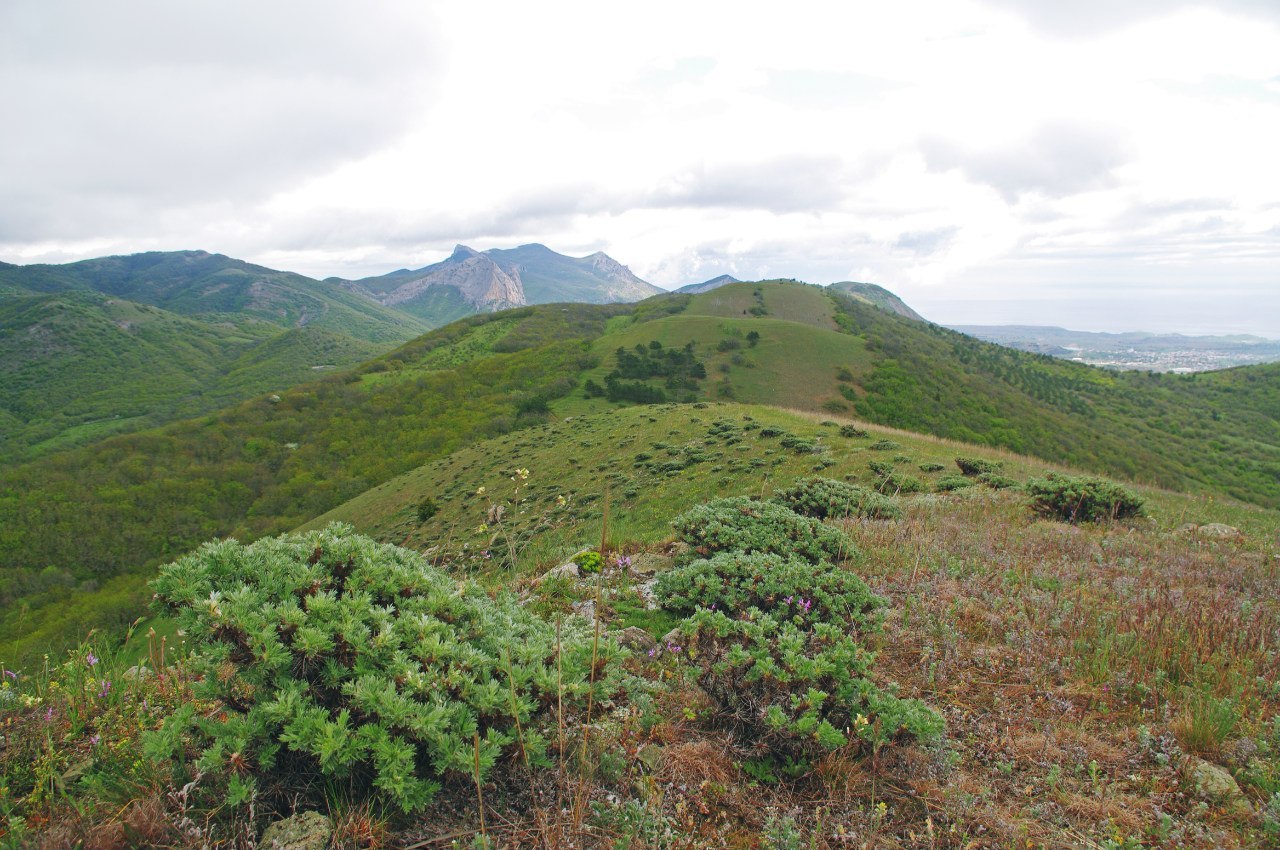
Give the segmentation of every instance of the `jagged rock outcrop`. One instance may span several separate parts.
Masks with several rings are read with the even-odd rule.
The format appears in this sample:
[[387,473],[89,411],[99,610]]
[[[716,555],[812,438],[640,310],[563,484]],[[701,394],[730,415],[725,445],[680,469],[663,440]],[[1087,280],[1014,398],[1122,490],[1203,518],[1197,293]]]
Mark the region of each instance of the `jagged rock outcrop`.
[[452,255],[446,260],[420,270],[410,279],[401,283],[389,292],[377,297],[385,306],[398,306],[419,297],[429,288],[435,286],[453,286],[470,305],[482,310],[497,310],[524,305],[527,301],[519,278],[511,275],[485,254],[457,244]]

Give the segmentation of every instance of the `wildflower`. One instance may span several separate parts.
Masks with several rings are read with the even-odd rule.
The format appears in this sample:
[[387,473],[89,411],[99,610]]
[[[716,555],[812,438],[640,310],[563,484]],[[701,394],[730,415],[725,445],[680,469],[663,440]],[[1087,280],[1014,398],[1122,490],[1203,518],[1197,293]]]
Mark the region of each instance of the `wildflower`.
[[648,657],[652,658],[656,656],[657,649],[656,648],[652,648],[647,652]]
[[556,500],[556,504],[561,507],[565,506],[567,502],[563,495],[557,495]]
[[476,492],[477,495],[483,496],[486,491],[486,486],[480,486]]
[[89,741],[91,745],[97,745],[100,741],[100,736],[97,734],[95,734],[90,737]]
[[98,695],[100,698],[106,696],[110,691],[112,687],[112,683],[108,680],[104,680],[101,684]]
[[91,667],[96,665],[99,659],[96,657],[92,651],[87,653],[85,660],[86,664]]
[[45,722],[52,722],[54,715],[54,711],[53,706],[49,706],[46,711],[44,716]]
[[487,524],[481,523],[477,528],[477,533],[484,533],[488,528]]
[[4,676],[16,681],[18,678],[18,674],[11,670],[5,669],[3,672]]

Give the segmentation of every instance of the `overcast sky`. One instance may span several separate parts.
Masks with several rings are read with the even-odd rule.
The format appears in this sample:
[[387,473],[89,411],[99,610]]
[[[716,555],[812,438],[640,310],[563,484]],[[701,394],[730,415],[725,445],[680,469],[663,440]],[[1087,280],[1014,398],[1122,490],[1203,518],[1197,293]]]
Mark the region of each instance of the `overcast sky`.
[[0,5],[0,261],[55,262],[147,250],[201,248],[311,275],[355,277],[439,261],[459,242],[482,250],[537,241],[574,256],[602,249],[654,283],[671,287],[728,272],[743,279],[867,280],[893,289],[929,319],[944,323],[1036,323],[1084,329],[1280,333],[1280,2],[1139,0],[756,3],[372,2],[9,0]]

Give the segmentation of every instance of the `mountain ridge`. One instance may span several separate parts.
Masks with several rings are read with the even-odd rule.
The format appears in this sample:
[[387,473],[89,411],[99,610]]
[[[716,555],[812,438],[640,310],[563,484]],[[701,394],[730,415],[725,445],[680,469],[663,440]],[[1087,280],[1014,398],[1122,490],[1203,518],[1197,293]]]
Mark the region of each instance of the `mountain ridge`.
[[530,243],[513,248],[479,251],[459,243],[445,260],[414,270],[402,269],[383,275],[348,281],[338,278],[327,279],[385,305],[406,311],[433,325],[442,325],[469,312],[489,312],[534,304],[559,302],[616,303],[637,301],[664,292],[633,274],[628,267],[601,251],[579,258],[563,255],[539,243]]

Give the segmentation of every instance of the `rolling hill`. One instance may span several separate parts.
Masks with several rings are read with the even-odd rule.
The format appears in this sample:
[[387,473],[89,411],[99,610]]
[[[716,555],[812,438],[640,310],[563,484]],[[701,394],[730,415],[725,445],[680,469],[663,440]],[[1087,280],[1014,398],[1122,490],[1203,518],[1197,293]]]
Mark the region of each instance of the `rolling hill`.
[[[292,528],[397,475],[477,440],[555,418],[602,413],[634,401],[727,401],[788,406],[997,447],[1161,487],[1218,494],[1275,508],[1280,501],[1280,366],[1259,366],[1193,376],[1121,374],[993,346],[936,326],[900,317],[829,289],[790,282],[730,285],[699,295],[666,295],[633,305],[547,305],[474,316],[426,335],[369,363],[207,416],[125,436],[0,470],[0,553],[6,577],[0,640],[27,633],[35,643],[94,618],[111,619],[136,610],[137,576],[206,538],[229,534],[251,538]],[[123,576],[114,604],[99,597],[92,612],[48,603],[76,598],[76,588]]]
[[875,284],[850,281],[843,281],[830,284],[830,288],[853,298],[880,308],[905,318],[921,321],[926,320],[912,309],[895,294]]
[[[529,704],[525,725],[503,739],[474,726],[433,808],[404,817],[360,798],[404,787],[345,776],[332,818],[344,835],[413,844],[427,821],[433,834],[493,836],[514,846],[668,846],[667,837],[691,836],[693,846],[844,846],[847,835],[883,846],[1267,846],[1279,776],[1276,544],[1279,369],[1260,366],[1186,377],[1115,373],[993,346],[822,287],[775,280],[658,297],[632,305],[551,304],[469,316],[358,366],[202,417],[115,438],[0,471],[0,660],[37,659],[96,627],[105,629],[45,674],[6,674],[1,768],[13,837],[133,835],[150,823],[153,844],[167,827],[162,803],[137,801],[138,789],[183,788],[196,765],[210,787],[180,809],[201,816],[210,836],[256,834],[255,812],[327,811],[315,766],[385,719],[397,737],[418,700],[471,699],[488,714]],[[697,559],[733,536],[672,519],[717,497],[782,497],[813,476],[882,492],[882,513],[827,515],[821,535],[848,534],[818,584],[778,585],[798,568],[738,555],[744,598]],[[154,568],[213,536],[249,538],[337,522],[327,535],[370,534],[329,567],[314,539],[286,544],[294,561],[250,560],[230,584],[206,586],[187,560],[167,579],[215,628],[181,633],[172,619],[153,619],[122,649],[109,640],[144,609]],[[1116,522],[1065,524],[1030,509],[1031,478],[1075,465],[1134,478],[1147,515]],[[395,620],[425,589],[440,606],[439,623],[480,625],[463,600],[510,605],[511,618],[541,618],[540,671],[526,675],[518,641],[490,661],[434,628],[435,616]],[[318,693],[325,706],[284,730],[275,767],[242,754],[248,706],[285,713]],[[561,671],[605,671],[613,682],[594,715],[564,714]],[[858,581],[878,596],[867,629],[808,611]],[[946,734],[927,740],[896,734],[892,705],[872,693],[923,701]],[[166,660],[161,638],[207,640],[222,642],[202,676]],[[689,593],[717,594],[688,618],[663,581],[688,567]],[[219,724],[235,751],[183,749],[186,719],[202,734]],[[376,540],[410,547],[385,553],[400,570],[384,581],[363,561]],[[384,668],[364,662],[401,626],[415,639]],[[837,664],[797,628],[858,641]],[[287,570],[278,623],[251,603]],[[777,708],[739,710],[734,693],[780,687]],[[865,711],[815,729],[820,706],[865,699]],[[868,677],[853,690],[803,684],[854,666]],[[758,523],[740,533],[752,544],[801,548]],[[715,522],[764,513],[760,501],[736,501]],[[439,679],[386,674],[443,659]],[[221,572],[237,547],[225,543],[201,555]],[[779,672],[717,684],[737,664]],[[484,673],[479,688],[438,687],[474,668]],[[603,570],[560,566],[589,546]],[[800,713],[791,743],[777,737],[787,707]],[[553,686],[538,702],[523,695],[534,675]],[[561,636],[591,650],[561,664]],[[271,354],[236,361],[248,382]],[[283,672],[280,686],[255,677],[258,663]],[[758,630],[761,643],[732,643],[737,630]],[[246,821],[228,800],[253,799]],[[137,759],[167,746],[181,757]],[[495,772],[479,779],[482,746]],[[553,824],[528,812],[559,812]]]
[[412,318],[349,292],[341,287],[288,272],[277,271],[220,255],[199,251],[157,252],[101,258],[60,265],[0,266],[0,285],[45,294],[88,291],[162,308],[170,313],[216,321],[262,320],[283,328],[316,327],[375,343],[400,343],[422,332],[424,327]]
[[27,458],[216,409],[249,396],[312,379],[320,372],[352,366],[420,333],[425,327],[413,319],[329,285],[202,252],[176,252],[105,258],[57,266],[0,266],[0,315],[0,463]]
[[33,457],[107,436],[137,430],[221,407],[247,396],[311,380],[322,370],[344,368],[379,354],[385,346],[311,326],[285,330],[267,322],[251,321],[235,325],[182,316],[152,306],[82,291],[71,292],[0,299],[0,421],[0,462]]

